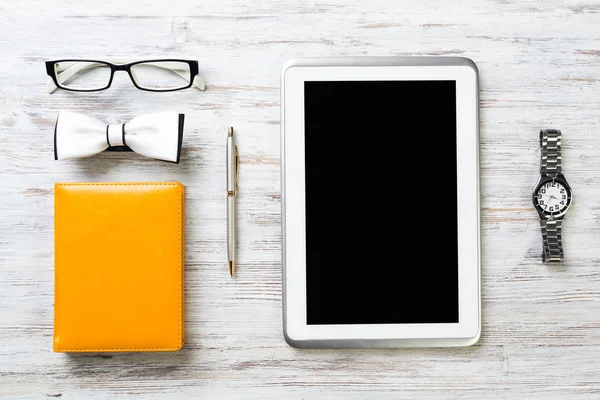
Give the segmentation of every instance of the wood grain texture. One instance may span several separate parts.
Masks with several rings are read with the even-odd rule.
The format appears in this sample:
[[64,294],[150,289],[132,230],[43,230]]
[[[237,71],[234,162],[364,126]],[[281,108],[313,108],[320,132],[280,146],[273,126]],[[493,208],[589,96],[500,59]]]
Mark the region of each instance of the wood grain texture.
[[[450,399],[600,399],[600,1],[374,1],[183,1],[2,1],[0,5],[0,199],[0,399],[161,399],[196,398],[223,399]],[[281,316],[279,140],[279,72],[284,61],[291,57],[335,55],[458,55],[471,58],[479,65],[481,81],[481,151],[483,255],[483,336],[476,346],[459,349],[350,350],[297,350],[283,341]],[[69,355],[52,353],[53,285],[53,185],[55,181],[127,181],[132,180],[178,180],[186,186],[186,346],[177,354],[124,354]],[[175,166],[131,154],[102,154],[89,159],[60,162],[53,161],[52,130],[59,109],[83,112],[114,124],[143,113],[175,108],[187,115],[181,163]],[[190,57],[198,60],[208,89],[158,94],[136,90],[122,73],[107,92],[46,94],[44,60],[59,57],[100,57],[121,55]],[[563,165],[576,199],[563,226],[566,263],[558,268],[540,265],[540,230],[530,197],[539,170],[538,130],[544,127],[560,128],[564,132]],[[224,145],[228,125],[236,127],[241,158],[239,205],[239,270],[236,279],[229,278],[225,264]],[[439,262],[422,253],[421,264]],[[417,165],[406,164],[407,170],[421,172]]]

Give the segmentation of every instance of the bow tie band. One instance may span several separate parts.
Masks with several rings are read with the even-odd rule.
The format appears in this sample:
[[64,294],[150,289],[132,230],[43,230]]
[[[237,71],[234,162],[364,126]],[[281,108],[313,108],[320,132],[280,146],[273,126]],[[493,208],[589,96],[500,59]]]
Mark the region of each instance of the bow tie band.
[[78,113],[67,111],[60,111],[56,121],[55,130],[54,150],[55,160],[61,160],[86,157],[105,151],[132,151],[150,158],[179,163],[183,135],[184,115],[174,111],[159,112],[141,115],[124,124],[107,124],[97,119]]

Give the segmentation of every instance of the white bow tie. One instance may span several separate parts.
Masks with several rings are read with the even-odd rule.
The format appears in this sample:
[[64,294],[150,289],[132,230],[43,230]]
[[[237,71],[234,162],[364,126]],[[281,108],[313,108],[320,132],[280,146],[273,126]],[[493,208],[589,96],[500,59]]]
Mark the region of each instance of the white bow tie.
[[141,115],[124,124],[109,125],[97,119],[79,113],[67,111],[60,111],[56,121],[54,147],[55,160],[59,160],[88,157],[108,149],[121,149],[130,150],[147,157],[177,163],[179,162],[183,134],[184,114],[180,114],[176,111],[159,112]]

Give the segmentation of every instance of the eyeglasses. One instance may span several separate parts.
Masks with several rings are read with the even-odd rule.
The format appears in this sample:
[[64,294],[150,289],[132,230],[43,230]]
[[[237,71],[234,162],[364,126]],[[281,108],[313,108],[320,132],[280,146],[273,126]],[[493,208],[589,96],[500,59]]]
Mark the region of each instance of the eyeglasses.
[[205,90],[205,82],[199,75],[198,62],[193,60],[173,59],[159,59],[137,60],[119,59],[101,60],[79,59],[60,59],[62,60],[45,61],[47,73],[50,77],[47,86],[47,92],[51,93],[58,88],[71,91],[84,92],[91,92],[104,90],[111,87],[115,71],[126,71],[137,89],[155,92],[167,92],[185,89],[194,86],[201,90]]

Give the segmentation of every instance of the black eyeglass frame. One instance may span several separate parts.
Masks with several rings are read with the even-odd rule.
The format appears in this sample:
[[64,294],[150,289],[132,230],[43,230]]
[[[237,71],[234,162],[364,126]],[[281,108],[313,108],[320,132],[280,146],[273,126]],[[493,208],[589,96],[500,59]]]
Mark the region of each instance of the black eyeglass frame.
[[[88,59],[61,59],[57,60],[45,61],[46,69],[47,73],[58,88],[65,90],[77,92],[95,92],[108,89],[111,86],[115,71],[126,71],[135,87],[141,90],[155,92],[167,92],[176,91],[188,88],[192,86],[195,78],[199,73],[199,68],[198,61],[194,60],[178,59],[147,59],[121,64],[116,64],[108,61]],[[149,63],[155,63],[158,62],[181,62],[189,64],[190,74],[190,80],[186,86],[168,89],[155,89],[140,87],[135,80],[131,72],[131,67],[138,64]],[[63,86],[59,83],[56,75],[55,64],[62,62],[92,62],[107,65],[111,70],[110,77],[108,83],[105,87],[94,89],[76,89]]]

